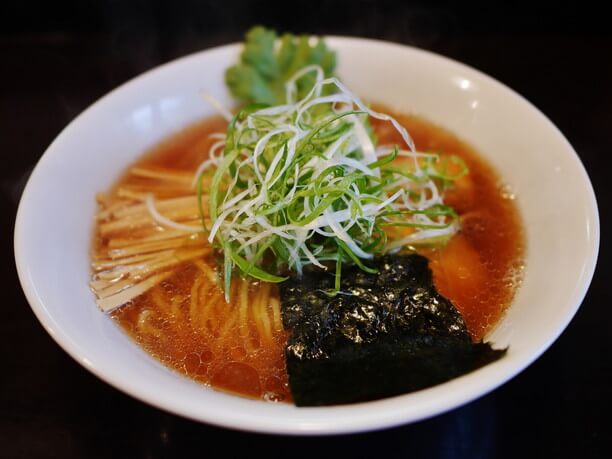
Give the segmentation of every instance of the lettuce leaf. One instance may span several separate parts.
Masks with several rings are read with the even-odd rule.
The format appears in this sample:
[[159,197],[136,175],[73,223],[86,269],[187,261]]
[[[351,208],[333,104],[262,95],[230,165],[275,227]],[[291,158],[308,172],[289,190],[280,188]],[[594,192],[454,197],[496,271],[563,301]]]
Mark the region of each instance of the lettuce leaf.
[[[309,36],[297,36],[290,34],[284,34],[277,43],[278,36],[275,31],[259,26],[255,26],[247,33],[244,48],[241,54],[239,63],[227,69],[225,75],[226,83],[234,97],[244,104],[255,104],[277,105],[285,103],[285,82],[298,70],[308,65],[319,65],[323,70],[326,77],[332,76],[335,70],[336,60],[335,52],[331,51],[321,38],[313,38]],[[297,82],[297,99],[304,97],[314,84],[314,75],[307,75]]]

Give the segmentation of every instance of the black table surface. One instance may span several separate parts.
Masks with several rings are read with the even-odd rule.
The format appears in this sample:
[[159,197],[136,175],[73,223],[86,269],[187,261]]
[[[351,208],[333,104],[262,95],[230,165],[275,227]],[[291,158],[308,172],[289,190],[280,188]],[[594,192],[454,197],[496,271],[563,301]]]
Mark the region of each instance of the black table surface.
[[[277,7],[265,2],[218,1],[5,2],[0,8],[0,151],[4,159],[0,171],[1,232],[5,251],[2,280],[3,312],[0,324],[2,375],[0,379],[0,457],[133,457],[238,456],[249,452],[291,457],[324,457],[332,453],[364,458],[378,454],[431,458],[546,457],[612,457],[610,414],[612,410],[612,361],[608,347],[612,333],[610,290],[606,285],[611,269],[606,233],[610,200],[610,160],[612,141],[612,29],[604,12],[589,10],[586,3],[549,8],[491,5],[483,7],[433,8],[426,2],[286,2]],[[545,354],[521,374],[492,393],[458,409],[415,424],[377,432],[331,437],[299,438],[244,433],[196,423],[150,407],[105,384],[76,363],[51,338],[32,314],[19,285],[13,259],[12,234],[19,197],[31,170],[51,141],[75,116],[108,91],[140,73],[162,63],[205,48],[240,40],[245,30],[257,22],[285,31],[379,38],[424,48],[466,63],[497,78],[533,102],[561,129],[578,153],[589,174],[598,198],[603,236],[597,271],[587,296],[571,324]]]

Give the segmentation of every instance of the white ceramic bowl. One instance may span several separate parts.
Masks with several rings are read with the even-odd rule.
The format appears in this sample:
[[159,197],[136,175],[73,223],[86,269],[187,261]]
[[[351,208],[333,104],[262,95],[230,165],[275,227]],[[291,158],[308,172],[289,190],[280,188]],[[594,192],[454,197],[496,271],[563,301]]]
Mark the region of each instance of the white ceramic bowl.
[[528,249],[524,282],[505,318],[488,338],[498,346],[510,346],[506,357],[474,372],[429,389],[380,401],[336,407],[306,408],[249,400],[211,390],[169,370],[135,345],[108,317],[98,310],[88,286],[90,240],[92,233],[96,191],[107,189],[130,162],[161,139],[214,111],[199,95],[203,88],[229,107],[232,103],[223,81],[224,70],[238,59],[239,44],[204,51],[166,64],[123,85],[87,109],[65,129],[49,147],[34,170],[21,199],[15,230],[15,253],[21,284],[37,317],[57,343],[86,368],[115,387],[143,401],[179,415],[217,425],[262,432],[308,434],[351,432],[382,428],[423,419],[464,404],[496,388],[530,364],[557,338],[576,312],[586,292],[595,267],[599,241],[599,223],[595,198],[589,179],[574,150],[554,125],[526,100],[493,79],[460,63],[414,48],[370,40],[329,37],[328,44],[338,52],[338,73],[347,85],[366,99],[383,103],[395,110],[417,113],[459,134],[492,162],[515,193],[526,227]]

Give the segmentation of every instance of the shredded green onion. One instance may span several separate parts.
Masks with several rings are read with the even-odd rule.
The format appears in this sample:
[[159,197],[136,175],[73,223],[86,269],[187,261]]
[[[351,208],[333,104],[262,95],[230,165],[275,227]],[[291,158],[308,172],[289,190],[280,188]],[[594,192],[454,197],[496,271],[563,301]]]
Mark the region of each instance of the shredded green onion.
[[[231,120],[224,139],[212,145],[210,157],[198,168],[198,177],[210,170],[214,172],[209,193],[209,210],[212,226],[207,229],[209,240],[223,251],[226,299],[229,295],[233,272],[269,282],[282,282],[288,272],[301,273],[306,264],[325,269],[335,264],[336,290],[340,288],[342,264],[354,264],[371,273],[366,261],[378,254],[420,244],[430,244],[448,239],[457,229],[457,215],[442,201],[443,190],[453,181],[467,173],[467,167],[459,158],[417,151],[407,131],[391,116],[373,111],[334,77],[327,78],[320,67],[312,65],[299,70],[285,85],[285,104],[275,106],[251,105],[241,110]],[[391,123],[403,140],[403,146],[376,147],[368,121],[370,117]],[[390,240],[382,229],[389,226],[413,228],[406,236]],[[297,99],[299,81],[306,77],[315,83],[302,99]],[[405,156],[411,160],[408,167],[394,166],[394,159]]]

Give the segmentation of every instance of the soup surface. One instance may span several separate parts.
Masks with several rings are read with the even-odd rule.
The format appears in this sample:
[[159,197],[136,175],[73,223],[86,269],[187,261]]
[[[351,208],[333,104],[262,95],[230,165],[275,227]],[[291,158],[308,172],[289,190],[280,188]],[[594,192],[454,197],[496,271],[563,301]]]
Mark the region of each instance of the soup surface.
[[[174,250],[173,261],[159,266],[168,266],[160,282],[111,314],[130,336],[148,352],[168,366],[198,381],[220,389],[250,397],[276,401],[291,401],[283,356],[287,334],[282,328],[277,288],[273,285],[254,281],[238,280],[233,282],[229,304],[225,301],[218,271],[218,259],[202,236],[176,236],[150,222],[143,224],[135,217],[129,225],[115,225],[99,217],[94,246],[94,261],[143,239],[151,250]],[[471,173],[457,181],[455,187],[446,192],[445,200],[461,216],[461,231],[444,247],[420,251],[429,258],[437,289],[454,303],[461,313],[474,340],[481,340],[498,321],[511,301],[521,277],[524,247],[522,230],[514,199],[493,170],[471,147],[449,132],[416,116],[395,115],[399,122],[408,129],[419,150],[459,155],[467,164]],[[213,117],[198,123],[164,141],[142,157],[119,181],[112,191],[98,198],[105,216],[117,200],[139,202],[149,191],[155,195],[160,211],[170,218],[197,225],[200,217],[196,206],[172,213],[172,200],[195,199],[191,179],[198,165],[207,157],[210,148],[217,140],[211,134],[225,131],[225,121]],[[373,125],[380,144],[400,143],[401,138],[388,124],[374,121]]]

